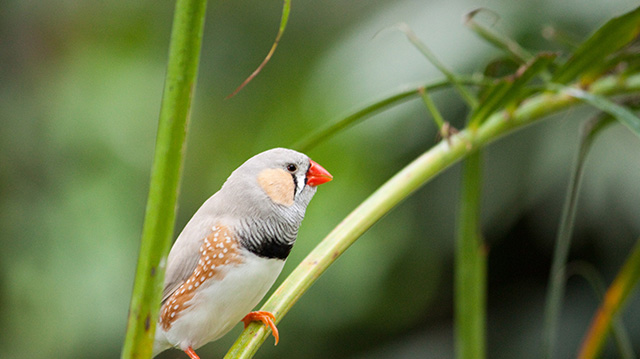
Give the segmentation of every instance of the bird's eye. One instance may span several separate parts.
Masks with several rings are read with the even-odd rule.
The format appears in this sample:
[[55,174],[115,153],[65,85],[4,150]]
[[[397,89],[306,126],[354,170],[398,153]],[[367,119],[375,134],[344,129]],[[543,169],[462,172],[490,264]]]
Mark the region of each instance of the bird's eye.
[[294,164],[288,164],[286,168],[288,171],[292,173],[294,172],[299,168]]

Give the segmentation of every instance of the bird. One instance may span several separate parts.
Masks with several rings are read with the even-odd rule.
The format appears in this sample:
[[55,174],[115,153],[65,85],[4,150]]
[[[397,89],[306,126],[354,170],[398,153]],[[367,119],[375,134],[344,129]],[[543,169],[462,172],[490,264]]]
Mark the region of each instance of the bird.
[[192,359],[200,359],[195,350],[208,343],[219,339],[241,321],[245,326],[254,321],[260,321],[270,328],[277,344],[280,338],[271,312],[263,311],[251,311],[262,299],[278,277],[294,244],[308,204],[316,192],[317,186],[332,180],[333,176],[325,169],[306,155],[287,148],[274,148],[253,156],[231,173],[218,192],[205,201],[188,222],[176,239],[167,257],[164,286],[153,345],[153,357],[171,347],[181,349]]

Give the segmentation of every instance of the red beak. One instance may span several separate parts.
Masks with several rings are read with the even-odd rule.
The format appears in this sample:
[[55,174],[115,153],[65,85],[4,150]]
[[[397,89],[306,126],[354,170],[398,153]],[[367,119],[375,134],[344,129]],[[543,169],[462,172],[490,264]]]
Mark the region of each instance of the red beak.
[[307,172],[306,179],[307,177],[307,184],[311,186],[316,186],[327,182],[332,180],[333,176],[325,169],[320,165],[314,161],[310,159],[310,166]]

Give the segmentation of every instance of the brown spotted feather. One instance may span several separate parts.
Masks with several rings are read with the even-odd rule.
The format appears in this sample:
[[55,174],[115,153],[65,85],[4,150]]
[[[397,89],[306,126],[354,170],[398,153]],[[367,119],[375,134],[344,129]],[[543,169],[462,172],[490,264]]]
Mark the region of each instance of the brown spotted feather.
[[209,279],[220,280],[224,274],[223,267],[243,263],[238,252],[238,242],[236,238],[227,227],[218,225],[213,227],[211,233],[204,238],[200,250],[200,257],[197,265],[190,277],[183,282],[164,302],[161,309],[159,321],[164,330],[168,330],[176,319],[180,317],[181,312],[190,306],[189,302],[193,297],[197,288],[203,285],[205,285]]

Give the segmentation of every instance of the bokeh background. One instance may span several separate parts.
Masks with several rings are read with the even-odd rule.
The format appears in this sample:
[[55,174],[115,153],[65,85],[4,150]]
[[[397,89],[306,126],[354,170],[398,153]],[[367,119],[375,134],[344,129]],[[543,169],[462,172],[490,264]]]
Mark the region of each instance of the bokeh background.
[[[169,1],[131,1],[5,0],[0,2],[0,330],[0,358],[116,358],[122,345],[144,211],[174,3]],[[442,78],[393,25],[406,22],[443,62],[459,73],[475,73],[501,54],[464,27],[461,17],[473,8],[487,7],[497,14],[484,20],[533,51],[566,48],[541,36],[550,25],[578,42],[607,19],[637,6],[636,0],[444,0],[294,1],[289,26],[275,54],[261,74],[233,99],[224,100],[257,66],[270,48],[280,21],[281,1],[238,1],[209,1],[198,84],[192,113],[176,228],[180,229],[199,206],[241,162],[256,153],[275,146],[290,146],[309,132],[404,86]],[[452,251],[460,172],[457,165],[436,178],[376,224],[307,292],[280,325],[281,341],[276,348],[270,338],[257,355],[261,358],[453,358]],[[485,155],[484,230],[489,248],[488,347],[489,358],[538,358],[546,282],[564,193],[575,152],[580,124],[595,113],[587,108],[576,108],[506,137],[490,146]],[[336,180],[321,188],[309,208],[297,244],[279,281],[350,211],[395,172],[436,142],[436,131],[423,105],[416,99],[351,128],[308,153],[332,173]],[[620,125],[614,125],[598,139],[588,160],[571,254],[572,261],[593,267],[607,281],[611,280],[640,234],[640,140]],[[573,357],[599,300],[583,277],[569,278],[558,343],[558,357]],[[465,106],[453,91],[443,91],[434,96],[446,119],[459,128],[464,122]],[[636,353],[640,353],[640,297],[633,295],[622,316],[631,336]],[[203,358],[221,357],[242,330],[239,324],[229,336],[198,351]],[[185,358],[184,353],[169,351],[161,358]],[[610,347],[606,357],[617,357]]]

